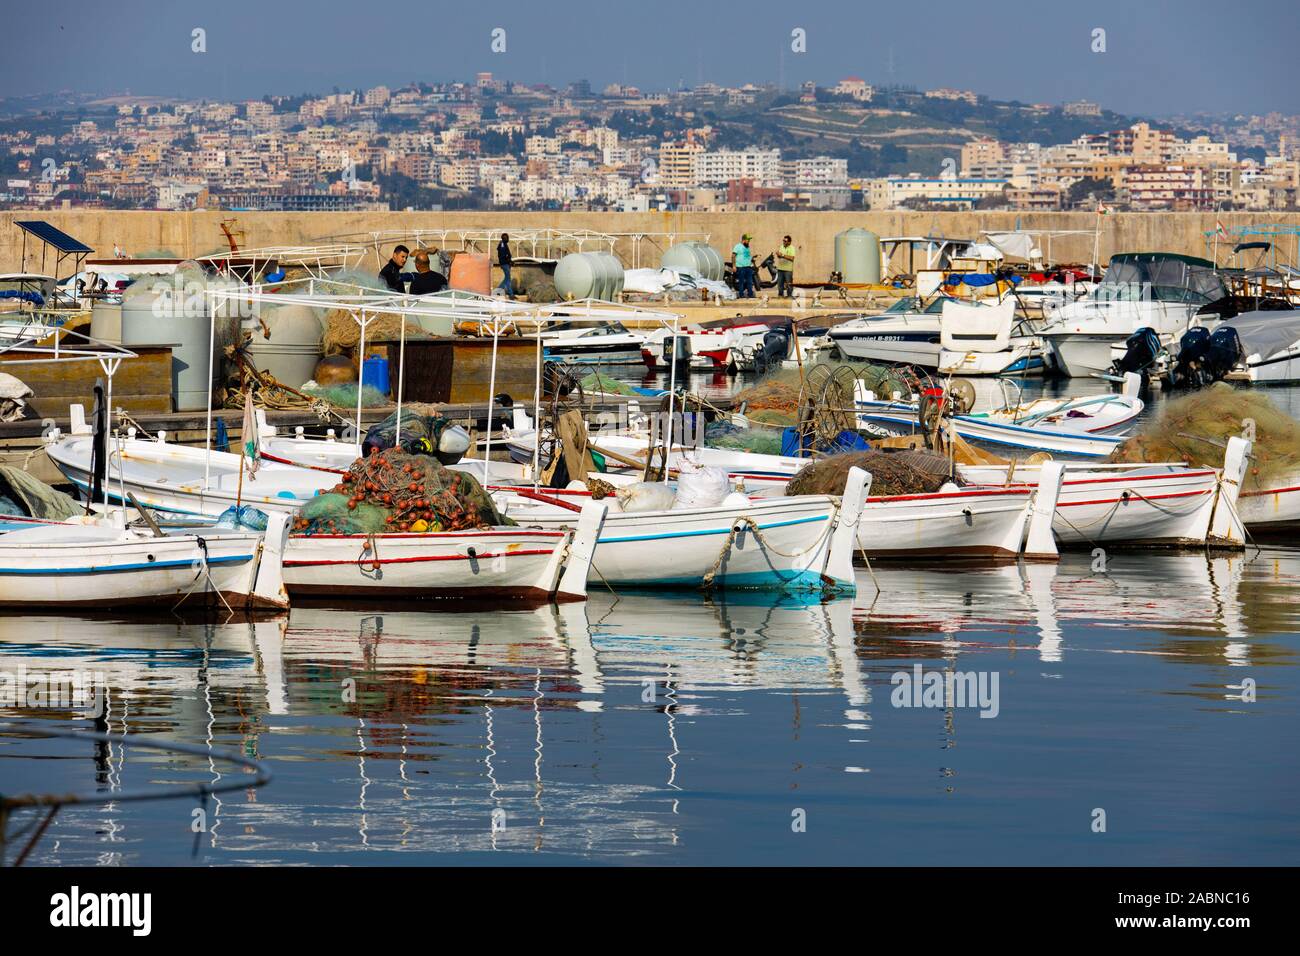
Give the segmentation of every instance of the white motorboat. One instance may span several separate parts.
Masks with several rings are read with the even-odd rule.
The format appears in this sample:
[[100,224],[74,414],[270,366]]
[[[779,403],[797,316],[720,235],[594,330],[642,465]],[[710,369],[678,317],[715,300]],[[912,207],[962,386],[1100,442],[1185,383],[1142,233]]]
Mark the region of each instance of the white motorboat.
[[[755,368],[760,356],[776,365],[790,355],[792,320],[787,316],[756,315],[738,316],[682,326],[676,330],[661,328],[646,334],[642,353],[642,361],[651,371],[668,369],[672,357],[664,353],[677,341],[688,353],[688,368],[697,371],[749,371]],[[784,342],[777,342],[780,354],[770,355],[766,350],[772,332],[784,333]]]
[[1151,327],[1166,345],[1175,340],[1195,321],[1203,308],[1226,297],[1227,290],[1212,261],[1171,253],[1126,253],[1113,256],[1102,280],[1090,296],[1060,308],[1039,333],[1051,349],[1057,369],[1066,376],[1077,377],[1108,372],[1113,361],[1112,346],[1122,345],[1137,329]]
[[641,365],[645,336],[631,331],[616,321],[597,324],[558,321],[551,324],[540,334],[545,360],[572,364],[615,365]]
[[0,534],[0,606],[119,607],[125,605],[224,605],[229,608],[284,607],[289,603],[280,571],[287,530],[287,515],[271,516],[266,533],[212,530],[159,534],[100,524],[44,523]]
[[826,335],[845,357],[855,360],[958,372],[964,375],[1042,374],[1046,367],[1044,344],[1024,320],[1015,318],[1016,301],[1011,295],[995,301],[968,301],[940,295],[927,301],[919,297],[904,297],[881,314],[854,319],[831,328]]
[[1241,357],[1240,368],[1253,384],[1283,384],[1300,382],[1300,310],[1276,311],[1248,311],[1217,324],[1215,330],[1231,328],[1239,340]]

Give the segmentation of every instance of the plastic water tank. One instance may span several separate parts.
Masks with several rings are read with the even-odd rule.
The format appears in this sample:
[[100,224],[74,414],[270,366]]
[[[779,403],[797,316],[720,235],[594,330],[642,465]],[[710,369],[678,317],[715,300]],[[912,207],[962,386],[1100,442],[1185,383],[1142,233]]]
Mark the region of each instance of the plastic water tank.
[[324,322],[318,310],[302,305],[291,304],[287,305],[261,305],[259,318],[245,319],[245,328],[253,333],[247,352],[259,370],[268,372],[284,385],[298,389],[311,378],[323,354],[322,345]]
[[[215,317],[210,313],[210,300],[201,293],[208,288],[219,287],[220,283],[197,279],[192,275],[178,271],[173,277],[161,277],[142,286],[135,293],[124,296],[121,311],[121,343],[124,347],[173,345],[172,392],[174,409],[178,411],[195,410],[206,407],[210,385],[220,376],[224,346],[234,340],[239,320],[225,308],[220,309]],[[215,321],[216,354],[211,363],[213,380],[209,380],[210,344],[214,335],[212,326]]]
[[665,252],[661,260],[661,267],[679,272],[688,271],[709,280],[722,280],[724,272],[724,258],[717,250],[705,243],[697,241],[686,241],[672,246]]
[[846,283],[878,284],[881,280],[881,257],[879,236],[868,230],[855,227],[836,234],[834,245],[834,269],[841,274],[842,280]]
[[461,252],[452,259],[449,281],[449,288],[489,295],[491,289],[491,261],[488,255],[480,253]]
[[592,298],[612,302],[622,293],[624,271],[621,262],[614,256],[608,253],[575,253],[564,256],[557,264],[553,281],[558,294],[563,300]]

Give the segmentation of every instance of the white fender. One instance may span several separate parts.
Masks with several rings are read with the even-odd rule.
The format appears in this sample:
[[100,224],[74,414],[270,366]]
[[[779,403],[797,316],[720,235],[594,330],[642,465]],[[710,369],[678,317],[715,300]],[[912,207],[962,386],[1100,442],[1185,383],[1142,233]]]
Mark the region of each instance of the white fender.
[[1064,462],[1050,461],[1041,465],[1039,479],[1033,498],[1027,538],[1024,550],[1025,558],[1051,560],[1060,558],[1052,528],[1052,524],[1066,467]]
[[585,599],[587,595],[587,581],[598,540],[607,512],[607,506],[601,503],[590,503],[583,508],[568,548],[568,558],[557,589],[557,597],[571,599]]
[[1140,392],[1141,382],[1141,377],[1138,373],[1132,372],[1126,372],[1124,376],[1124,383],[1122,389],[1122,395],[1127,398],[1136,398]]

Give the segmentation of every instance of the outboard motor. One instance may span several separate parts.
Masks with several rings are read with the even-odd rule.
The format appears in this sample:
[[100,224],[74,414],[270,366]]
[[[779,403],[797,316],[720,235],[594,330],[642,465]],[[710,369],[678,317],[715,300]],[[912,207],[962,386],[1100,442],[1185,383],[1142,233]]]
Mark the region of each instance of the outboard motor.
[[1158,334],[1150,327],[1144,327],[1139,329],[1125,341],[1126,351],[1123,357],[1113,362],[1113,372],[1120,377],[1129,372],[1144,374],[1152,367],[1161,351],[1162,347]]
[[784,329],[772,329],[765,334],[761,345],[756,351],[754,357],[755,372],[763,373],[772,368],[777,367],[789,356],[791,338]]
[[1200,388],[1215,380],[1206,376],[1205,360],[1211,346],[1211,337],[1209,331],[1203,327],[1197,326],[1188,330],[1180,339],[1178,357],[1172,376],[1175,387],[1188,388]]
[[1235,329],[1230,327],[1219,327],[1210,336],[1204,360],[1204,367],[1207,374],[1211,376],[1211,381],[1220,381],[1244,358],[1242,345]]

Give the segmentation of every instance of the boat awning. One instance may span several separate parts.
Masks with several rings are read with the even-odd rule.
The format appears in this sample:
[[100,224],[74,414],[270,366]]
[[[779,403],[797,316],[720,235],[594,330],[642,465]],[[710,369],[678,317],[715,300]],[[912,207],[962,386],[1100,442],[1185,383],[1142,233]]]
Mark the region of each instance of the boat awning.
[[49,245],[59,252],[65,254],[89,254],[95,250],[79,241],[45,221],[32,220],[30,221],[15,221],[14,225],[35,238]]

